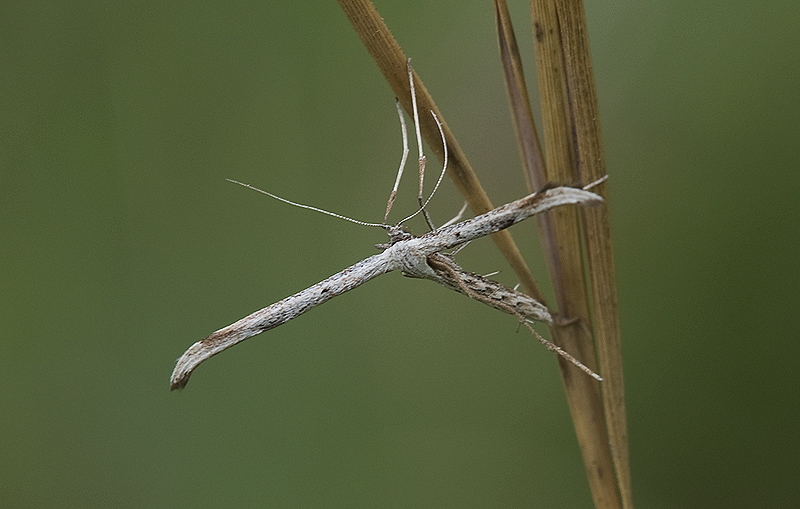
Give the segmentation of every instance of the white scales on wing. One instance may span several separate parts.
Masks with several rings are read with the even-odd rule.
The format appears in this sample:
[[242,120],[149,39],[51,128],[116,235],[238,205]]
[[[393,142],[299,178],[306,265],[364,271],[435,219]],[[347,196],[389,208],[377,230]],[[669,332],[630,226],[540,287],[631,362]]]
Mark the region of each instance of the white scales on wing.
[[[419,151],[420,185],[418,210],[395,225],[386,224],[408,154],[408,143],[404,117],[398,104],[403,136],[404,152],[395,185],[390,196],[383,223],[366,223],[317,208],[292,202],[246,184],[232,181],[290,204],[320,212],[363,225],[385,228],[390,237],[390,243],[378,245],[383,251],[367,258],[308,288],[251,314],[195,343],[179,358],[171,377],[171,389],[183,388],[195,368],[206,359],[250,337],[278,326],[325,302],[382,274],[397,270],[409,277],[429,279],[516,317],[544,345],[598,380],[602,378],[561,348],[545,339],[530,326],[529,321],[540,321],[551,325],[554,319],[546,306],[533,298],[490,279],[467,271],[457,265],[447,250],[457,248],[472,240],[498,232],[530,217],[558,206],[573,204],[591,205],[601,203],[603,198],[587,190],[605,179],[604,178],[583,188],[561,187],[550,188],[509,203],[473,218],[434,229],[425,207],[437,189],[447,167],[447,146],[439,119],[431,112],[442,134],[444,146],[444,165],[436,185],[427,200],[423,200],[422,186],[425,164],[420,136],[412,70],[409,62],[408,68]],[[421,212],[432,231],[419,237],[406,232],[402,225]]]

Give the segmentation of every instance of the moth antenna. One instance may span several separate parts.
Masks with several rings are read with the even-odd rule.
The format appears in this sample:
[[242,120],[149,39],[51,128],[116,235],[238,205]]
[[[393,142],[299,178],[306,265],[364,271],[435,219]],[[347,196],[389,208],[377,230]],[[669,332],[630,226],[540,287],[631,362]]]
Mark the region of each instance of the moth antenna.
[[243,183],[232,179],[226,179],[227,181],[261,193],[285,203],[301,208],[310,210],[321,213],[357,224],[365,226],[387,228],[387,225],[383,224],[366,222],[358,220],[332,212],[319,208],[294,202],[268,192],[248,184]]

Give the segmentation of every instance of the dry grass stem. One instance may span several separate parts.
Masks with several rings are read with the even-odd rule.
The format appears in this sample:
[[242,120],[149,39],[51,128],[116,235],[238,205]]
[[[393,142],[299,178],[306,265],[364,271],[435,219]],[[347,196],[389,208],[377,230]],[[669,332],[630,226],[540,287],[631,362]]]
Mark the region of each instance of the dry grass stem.
[[[582,211],[592,299],[591,303],[595,337],[601,369],[607,380],[603,386],[603,398],[605,421],[615,469],[616,479],[622,501],[622,507],[633,508],[630,475],[620,333],[614,262],[611,239],[610,219],[607,204],[594,211]],[[599,119],[599,110],[589,49],[588,32],[582,0],[556,0],[570,103],[577,146],[578,166],[583,179],[590,181],[606,174]],[[598,193],[607,198],[607,183],[598,187]]]
[[[566,393],[596,507],[632,508],[618,315],[608,212],[606,204],[587,211],[564,206],[537,217],[556,301],[559,320],[550,328],[554,342],[596,370],[596,364],[606,380],[602,386],[559,357]],[[548,184],[576,186],[599,179],[606,174],[600,135],[598,108],[592,72],[583,7],[580,0],[530,0],[543,124],[544,152],[537,134],[517,45],[504,0],[494,0],[500,53],[516,133],[530,193]],[[406,57],[369,0],[337,0],[407,113],[411,111],[410,91],[406,74]],[[448,173],[476,215],[493,208],[460,147],[421,81],[414,75],[420,111],[433,111],[441,119],[451,160]],[[541,293],[510,236],[504,232],[493,237],[529,295],[543,301]],[[432,151],[442,160],[437,126],[430,115],[420,115],[421,132]],[[597,192],[605,197],[608,184],[602,183]],[[585,276],[588,267],[589,282]]]
[[[545,25],[554,21],[555,6],[543,2],[532,2],[540,94],[542,102],[546,160],[542,162],[531,111],[515,37],[505,1],[497,0],[495,4],[500,52],[514,121],[529,182],[539,186],[547,182],[567,182],[575,184],[580,182],[575,164],[571,122],[560,54],[560,39],[545,32]],[[547,214],[537,218],[559,313],[563,321],[572,325],[564,327],[552,326],[551,331],[555,343],[578,354],[593,366],[595,354],[581,252],[580,224],[576,210],[563,210],[556,214]],[[597,384],[587,383],[564,363],[560,363],[567,398],[596,507],[621,507],[603,416],[602,394]]]

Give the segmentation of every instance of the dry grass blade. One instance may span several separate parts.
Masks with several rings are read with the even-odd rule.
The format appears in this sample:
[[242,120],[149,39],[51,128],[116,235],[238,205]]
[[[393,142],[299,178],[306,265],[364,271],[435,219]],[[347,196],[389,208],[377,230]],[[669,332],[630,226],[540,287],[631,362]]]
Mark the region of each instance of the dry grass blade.
[[[547,158],[546,163],[542,162],[519,54],[506,3],[502,0],[495,0],[495,6],[499,45],[512,113],[529,182],[538,187],[547,182],[579,183],[575,169],[566,94],[563,84],[557,38],[548,38],[537,31],[537,55]],[[543,214],[538,217],[542,241],[561,318],[575,325],[568,327],[551,326],[554,342],[568,350],[578,352],[587,363],[595,360],[594,344],[590,332],[590,319],[581,251],[581,240],[577,211],[565,209],[555,214]],[[574,368],[560,362],[566,394],[596,507],[620,507],[611,453],[604,423],[602,397],[597,384],[575,375]],[[532,6],[535,12],[539,6]]]
[[[601,344],[599,354],[595,353],[581,247],[580,218],[577,211],[564,207],[539,220],[560,316],[566,324],[552,328],[554,340],[593,368],[597,354],[603,370],[617,379],[602,395],[598,383],[560,360],[564,383],[596,506],[601,507],[631,507],[627,465],[627,441],[624,431],[624,401],[621,389],[621,366],[609,231],[606,211],[584,213],[594,315]],[[571,51],[585,52],[583,57],[576,54],[569,56],[572,74],[565,72],[566,51],[562,46],[562,34],[555,4],[548,0],[531,0],[547,156],[543,158],[534,126],[518,52],[504,2],[495,2],[500,46],[514,120],[531,191],[547,183],[572,184],[594,181],[604,174],[591,72],[586,42],[570,45]],[[340,6],[406,111],[411,112],[410,92],[406,72],[406,57],[369,0],[338,0]],[[451,160],[448,173],[475,213],[482,213],[493,208],[445,121],[441,120]],[[542,301],[542,295],[508,232],[492,236],[529,295]],[[422,114],[420,129],[428,145],[441,161],[443,157],[438,128],[432,117]],[[416,73],[414,78],[420,110],[433,112],[444,119]],[[566,32],[564,37],[585,37],[585,27],[577,23],[569,26],[579,33]],[[559,11],[559,16],[583,15],[581,5],[579,10]],[[571,97],[570,94],[591,94],[591,99]],[[559,9],[565,9],[568,3],[561,1]]]
[[[408,113],[412,110],[410,91],[407,75],[407,58],[371,2],[367,0],[337,0],[364,45],[374,60],[403,107]],[[441,121],[447,142],[449,155],[448,174],[475,214],[485,213],[493,207],[458,143],[419,77],[415,74],[415,88],[420,111],[424,112],[433,111]],[[511,236],[506,230],[493,235],[492,238],[514,271],[526,293],[543,302],[544,297]],[[432,115],[420,115],[420,130],[425,141],[441,162],[444,154],[438,128]]]
[[[614,262],[611,241],[610,221],[607,204],[592,211],[583,211],[586,245],[592,296],[592,306],[599,361],[606,380],[603,386],[603,401],[609,440],[612,451],[617,483],[624,508],[633,507],[630,476],[620,335]],[[579,167],[582,178],[589,182],[606,174],[599,122],[599,111],[592,69],[584,8],[581,0],[556,0],[564,58],[564,64],[575,131]],[[596,191],[607,198],[607,184],[602,184]]]
[[494,4],[500,54],[512,115],[513,122],[520,150],[529,192],[543,188],[547,183],[543,156],[530,105],[526,82],[516,39],[508,10],[507,3],[503,0],[496,0]]

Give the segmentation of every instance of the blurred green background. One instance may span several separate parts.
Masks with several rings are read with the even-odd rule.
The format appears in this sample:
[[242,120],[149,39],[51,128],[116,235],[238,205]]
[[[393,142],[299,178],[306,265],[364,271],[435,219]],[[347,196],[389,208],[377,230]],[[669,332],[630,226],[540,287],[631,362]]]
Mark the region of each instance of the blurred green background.
[[[514,319],[432,284],[389,274],[204,364],[181,393],[168,392],[168,378],[176,358],[195,340],[374,253],[384,233],[284,205],[224,181],[232,177],[286,197],[370,221],[380,220],[401,151],[393,96],[335,2],[76,2],[9,1],[0,6],[0,232],[2,334],[0,338],[0,507],[590,507],[591,501],[554,357],[518,328]],[[634,494],[638,508],[797,507],[800,466],[798,442],[798,212],[800,3],[588,2],[587,7],[608,165],[624,347]],[[491,2],[377,2],[378,8],[430,90],[496,205],[525,195],[497,54]],[[514,277],[490,241],[480,241],[458,255],[463,266],[514,285]],[[547,280],[532,222],[512,230],[539,280]],[[527,2],[511,5],[531,85],[535,84]],[[458,210],[462,200],[447,180],[431,209],[440,224]],[[397,217],[415,207],[412,177],[395,205]]]

